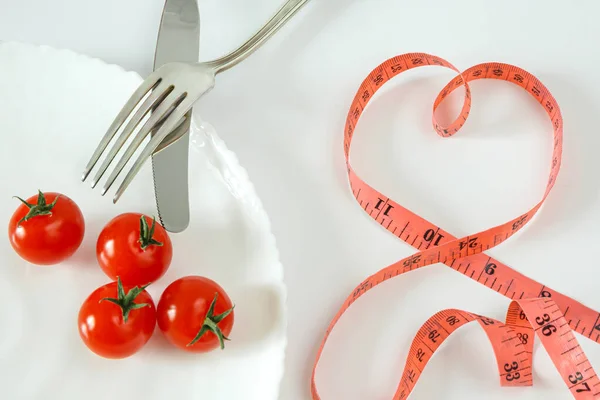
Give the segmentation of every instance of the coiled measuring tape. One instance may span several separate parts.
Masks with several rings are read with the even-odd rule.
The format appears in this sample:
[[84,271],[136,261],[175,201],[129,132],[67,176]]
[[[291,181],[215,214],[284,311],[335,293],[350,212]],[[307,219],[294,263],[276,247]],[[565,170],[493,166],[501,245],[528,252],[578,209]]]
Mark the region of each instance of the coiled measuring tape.
[[[345,311],[362,295],[384,281],[431,264],[442,263],[470,278],[511,299],[505,322],[460,310],[450,309],[439,312],[427,320],[418,331],[412,343],[394,399],[406,399],[413,389],[427,363],[446,338],[464,324],[475,321],[483,328],[493,347],[502,386],[532,386],[532,355],[534,336],[538,337],[574,398],[579,399],[600,399],[600,381],[572,331],[600,343],[600,313],[550,288],[527,277],[483,252],[506,240],[521,229],[537,212],[553,187],[561,165],[563,122],[558,104],[546,87],[535,77],[519,67],[501,63],[482,63],[461,72],[448,62],[436,56],[420,53],[408,53],[390,59],[376,67],[362,83],[351,105],[345,125],[344,150],[350,186],[358,203],[372,218],[390,232],[420,251],[391,265],[370,276],[357,286],[347,298],[331,322],[321,343],[313,369],[311,384],[312,399],[319,399],[315,379],[318,362],[330,333]],[[439,66],[453,69],[459,74],[446,85],[434,101],[433,110],[433,125],[436,132],[443,137],[453,136],[467,120],[471,104],[471,96],[468,82],[480,79],[499,79],[516,84],[533,96],[544,108],[552,123],[554,143],[550,174],[545,192],[540,202],[527,212],[505,223],[469,236],[458,238],[420,217],[382,194],[362,180],[352,169],[349,162],[349,153],[352,137],[361,115],[373,95],[388,81],[402,72],[421,66]],[[464,103],[458,118],[446,128],[436,122],[435,111],[448,94],[460,87],[465,87]]]

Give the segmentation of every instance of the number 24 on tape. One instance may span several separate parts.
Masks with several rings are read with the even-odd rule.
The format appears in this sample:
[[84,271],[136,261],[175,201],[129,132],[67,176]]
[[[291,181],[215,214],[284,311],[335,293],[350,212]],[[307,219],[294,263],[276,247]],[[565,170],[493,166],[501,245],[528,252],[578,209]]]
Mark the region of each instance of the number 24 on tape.
[[[421,53],[408,53],[390,59],[376,67],[362,83],[350,107],[344,133],[344,151],[350,186],[357,201],[369,215],[391,233],[418,249],[418,252],[391,265],[368,277],[352,291],[332,320],[321,343],[313,369],[311,384],[312,399],[319,399],[315,379],[318,362],[330,333],[345,311],[362,295],[384,281],[433,263],[443,263],[455,270],[511,299],[506,318],[503,322],[461,310],[451,309],[440,311],[426,321],[418,331],[411,345],[403,373],[393,398],[401,400],[409,396],[427,363],[438,348],[451,334],[464,324],[475,321],[482,327],[492,345],[502,386],[532,386],[532,362],[533,340],[537,336],[546,350],[568,389],[576,399],[600,399],[600,381],[574,335],[573,331],[600,343],[600,313],[517,272],[508,266],[486,255],[485,251],[501,243],[518,231],[535,215],[553,187],[561,165],[563,125],[561,113],[556,101],[547,89],[536,77],[516,66],[500,63],[482,63],[461,72],[448,62],[438,57]],[[372,97],[386,82],[402,72],[421,66],[439,66],[453,69],[459,74],[441,90],[433,105],[433,127],[442,138],[454,135],[466,121],[471,105],[469,82],[479,79],[495,79],[510,82],[521,87],[536,99],[545,110],[552,123],[554,142],[550,174],[545,192],[541,200],[526,213],[505,223],[466,237],[458,238],[413,213],[371,187],[356,174],[349,163],[349,150],[355,128],[363,111]],[[435,110],[447,96],[458,87],[465,87],[465,97],[459,117],[447,127],[440,126],[435,119]]]

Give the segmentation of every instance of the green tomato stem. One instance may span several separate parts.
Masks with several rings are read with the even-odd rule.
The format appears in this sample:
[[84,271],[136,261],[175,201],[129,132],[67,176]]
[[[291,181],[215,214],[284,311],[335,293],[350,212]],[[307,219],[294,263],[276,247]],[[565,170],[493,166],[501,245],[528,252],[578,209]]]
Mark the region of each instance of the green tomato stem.
[[143,214],[140,219],[140,238],[137,240],[140,244],[142,250],[146,250],[146,248],[152,245],[162,246],[164,244],[154,239],[153,238],[156,222],[154,216],[153,219],[152,226],[149,228],[146,220]]
[[52,210],[56,204],[60,196],[57,196],[51,204],[47,204],[44,194],[39,189],[38,192],[37,204],[31,204],[19,197],[14,195],[14,197],[21,201],[24,205],[28,207],[29,211],[25,216],[18,221],[17,226],[20,226],[21,223],[30,219],[37,216],[48,215],[52,215],[51,209]]
[[132,310],[138,309],[151,305],[148,303],[138,303],[140,304],[134,302],[135,298],[146,289],[148,285],[143,286],[141,288],[137,286],[131,289],[125,294],[120,278],[121,277],[117,277],[117,291],[118,295],[116,299],[107,297],[100,300],[99,302],[108,301],[119,306],[122,310],[123,322],[127,324],[129,315]]
[[218,293],[216,293],[212,301],[202,326],[201,328],[195,337],[187,346],[191,346],[197,342],[207,331],[210,331],[216,335],[219,341],[220,347],[222,351],[224,348],[224,342],[225,340],[229,341],[230,339],[225,336],[221,330],[218,325],[224,318],[232,312],[235,307],[235,305],[231,308],[220,314],[215,316],[214,311],[215,305],[218,297]]

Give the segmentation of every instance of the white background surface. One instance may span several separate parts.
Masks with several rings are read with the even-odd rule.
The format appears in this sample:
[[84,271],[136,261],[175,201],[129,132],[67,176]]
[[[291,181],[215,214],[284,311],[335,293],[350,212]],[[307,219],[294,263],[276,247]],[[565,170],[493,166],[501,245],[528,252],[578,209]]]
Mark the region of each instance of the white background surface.
[[[281,399],[309,399],[309,381],[315,353],[326,326],[352,288],[367,276],[414,251],[381,228],[358,208],[347,186],[342,151],[342,129],[349,104],[361,80],[379,63],[397,54],[420,50],[445,58],[462,70],[479,62],[498,61],[516,64],[538,76],[557,98],[565,119],[563,164],[558,181],[539,215],[518,235],[488,252],[521,272],[596,309],[600,309],[596,252],[600,235],[597,225],[600,215],[597,117],[600,109],[594,98],[600,85],[596,66],[600,64],[598,2],[526,1],[482,2],[478,1],[314,0],[259,52],[218,79],[215,89],[198,103],[203,117],[212,124],[246,167],[271,218],[286,273],[290,322],[288,353]],[[413,71],[388,84],[363,116],[353,145],[352,160],[358,174],[385,194],[456,235],[469,234],[503,222],[529,209],[542,196],[550,161],[550,125],[540,107],[520,89],[497,82],[478,82],[473,85],[473,109],[465,128],[453,139],[440,139],[429,126],[432,101],[453,74],[442,68]],[[395,391],[413,335],[429,316],[444,308],[456,307],[502,319],[509,300],[439,264],[386,283],[357,302],[340,322],[330,338],[317,375],[322,399],[389,399]],[[162,2],[158,0],[63,0],[0,1],[0,38],[70,48],[146,74],[150,71]],[[571,398],[544,350],[536,346],[532,388],[501,389],[491,348],[479,327],[469,325],[453,336],[428,366],[411,399],[516,398]],[[201,59],[216,57],[246,39],[279,5],[279,0],[200,0],[202,27]],[[597,371],[600,366],[600,345],[576,335]]]

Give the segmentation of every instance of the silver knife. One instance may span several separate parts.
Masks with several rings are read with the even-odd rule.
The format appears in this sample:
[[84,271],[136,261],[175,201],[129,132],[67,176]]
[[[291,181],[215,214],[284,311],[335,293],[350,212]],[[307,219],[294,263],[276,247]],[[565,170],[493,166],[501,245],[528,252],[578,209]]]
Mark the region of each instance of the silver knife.
[[[176,130],[185,130],[185,135],[153,155],[152,162],[155,196],[159,220],[166,230],[172,232],[180,232],[186,229],[189,224],[190,217],[188,179],[189,131],[191,123],[192,110],[190,110]],[[155,53],[154,70],[166,63],[173,62],[198,62],[200,30],[200,21],[197,0],[166,0],[161,20]],[[168,142],[168,137],[163,143]]]

